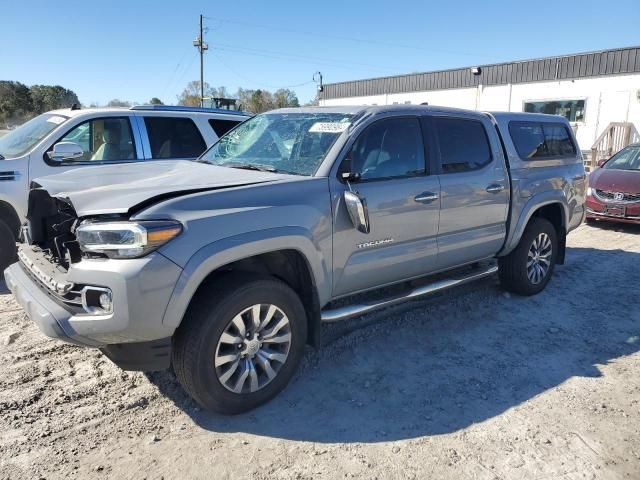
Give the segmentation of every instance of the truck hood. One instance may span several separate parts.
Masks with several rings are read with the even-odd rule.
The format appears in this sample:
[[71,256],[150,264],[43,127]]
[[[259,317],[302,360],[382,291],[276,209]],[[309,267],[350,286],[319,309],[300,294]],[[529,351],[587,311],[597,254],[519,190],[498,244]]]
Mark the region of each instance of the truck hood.
[[62,199],[71,203],[79,217],[110,213],[131,213],[143,204],[148,204],[156,200],[202,191],[242,186],[260,183],[299,178],[291,175],[246,170],[215,166],[191,161],[182,160],[178,161],[155,161],[79,168],[55,175],[39,178],[33,181],[49,192],[50,196]]

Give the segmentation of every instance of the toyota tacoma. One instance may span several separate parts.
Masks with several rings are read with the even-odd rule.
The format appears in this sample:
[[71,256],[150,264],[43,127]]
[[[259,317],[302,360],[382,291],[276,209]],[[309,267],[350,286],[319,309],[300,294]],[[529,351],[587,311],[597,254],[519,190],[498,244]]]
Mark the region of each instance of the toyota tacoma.
[[185,390],[203,407],[225,413],[240,413],[263,404],[282,390],[294,374],[307,344],[318,345],[322,322],[337,321],[497,273],[504,289],[527,296],[544,290],[556,265],[565,262],[565,236],[585,219],[585,177],[582,158],[569,123],[561,116],[521,113],[487,113],[426,106],[388,106],[281,109],[256,116],[235,128],[194,161],[162,161],[82,168],[33,181],[17,261],[5,271],[6,283],[27,313],[45,335],[83,346],[97,348],[123,369],[150,371],[172,368]]

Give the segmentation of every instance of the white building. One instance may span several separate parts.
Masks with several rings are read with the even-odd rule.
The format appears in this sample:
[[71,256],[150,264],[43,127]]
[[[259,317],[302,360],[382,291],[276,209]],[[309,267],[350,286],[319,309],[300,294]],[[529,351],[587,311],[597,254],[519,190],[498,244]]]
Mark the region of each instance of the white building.
[[620,134],[617,144],[640,140],[637,130],[640,126],[640,46],[619,49],[489,65],[480,65],[448,70],[344,82],[324,85],[319,105],[382,105],[411,103],[435,105],[487,111],[531,111],[564,115],[572,124],[581,149],[586,153],[592,149],[596,141],[606,130],[613,139],[614,132],[607,128],[614,122],[631,123],[624,140]]

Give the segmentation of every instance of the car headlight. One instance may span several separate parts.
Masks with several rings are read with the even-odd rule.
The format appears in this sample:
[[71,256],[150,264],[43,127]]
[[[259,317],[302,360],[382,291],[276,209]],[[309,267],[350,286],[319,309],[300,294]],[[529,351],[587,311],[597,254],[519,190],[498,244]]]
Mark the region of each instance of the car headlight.
[[594,192],[594,189],[592,187],[588,187],[587,190],[587,196],[593,196]]
[[76,230],[76,237],[82,251],[86,252],[103,254],[110,258],[136,258],[141,257],[160,247],[181,233],[183,225],[174,221],[142,221],[140,222],[126,222],[82,223]]

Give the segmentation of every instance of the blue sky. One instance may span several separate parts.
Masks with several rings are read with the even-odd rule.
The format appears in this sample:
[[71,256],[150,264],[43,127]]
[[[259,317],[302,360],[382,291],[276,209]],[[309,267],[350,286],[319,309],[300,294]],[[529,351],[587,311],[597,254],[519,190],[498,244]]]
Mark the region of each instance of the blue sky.
[[145,103],[154,95],[171,104],[188,81],[200,78],[197,51],[192,42],[197,33],[199,13],[204,14],[210,51],[205,55],[205,80],[213,86],[225,85],[232,93],[238,87],[271,89],[292,86],[302,102],[313,98],[316,86],[311,82],[314,71],[322,71],[326,83],[340,81],[611,48],[640,44],[640,11],[636,0],[618,0],[608,8],[606,2],[585,1],[525,2],[502,0],[487,2],[458,0],[434,2],[414,0],[377,1],[332,0],[234,1],[120,1],[29,1],[1,0],[0,80],[16,80],[28,84],[60,84],[75,91],[83,103],[104,103],[114,98]]

